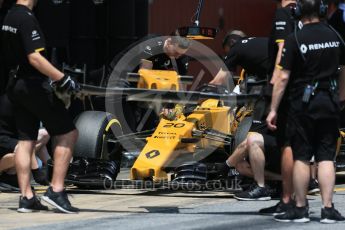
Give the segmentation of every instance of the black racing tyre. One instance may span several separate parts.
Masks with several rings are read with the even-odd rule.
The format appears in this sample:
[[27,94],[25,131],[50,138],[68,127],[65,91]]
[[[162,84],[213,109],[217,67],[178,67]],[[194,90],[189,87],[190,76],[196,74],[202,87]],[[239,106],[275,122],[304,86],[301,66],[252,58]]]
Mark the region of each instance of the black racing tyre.
[[251,127],[253,122],[253,118],[252,116],[248,116],[243,119],[238,126],[235,135],[235,140],[234,149],[243,142],[246,138]]
[[117,137],[122,135],[122,130],[121,125],[117,119],[113,115],[109,113],[98,111],[86,111],[81,114],[76,120],[75,125],[79,132],[79,136],[76,144],[74,152],[74,157],[79,157],[95,159],[113,160],[113,156],[109,156],[119,151],[120,151],[121,145],[117,143],[108,142],[108,140],[115,140]]

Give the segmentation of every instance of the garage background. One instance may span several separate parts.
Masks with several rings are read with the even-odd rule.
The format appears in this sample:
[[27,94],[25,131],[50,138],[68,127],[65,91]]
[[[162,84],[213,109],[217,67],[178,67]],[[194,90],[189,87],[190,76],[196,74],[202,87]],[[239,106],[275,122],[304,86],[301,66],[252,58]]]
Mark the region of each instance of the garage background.
[[[58,58],[58,62],[65,62],[76,65],[87,64],[88,69],[94,69],[110,62],[116,54],[134,41],[150,33],[167,35],[173,32],[177,27],[192,25],[191,19],[195,12],[198,4],[198,0],[128,0],[124,1],[110,0],[46,0],[40,1],[35,11],[45,34],[50,48],[54,48],[54,52]],[[205,0],[201,18],[201,25],[210,27],[219,28],[220,32],[215,40],[204,42],[219,54],[221,54],[221,42],[227,31],[233,29],[241,29],[251,36],[268,36],[275,7],[274,1],[260,0]],[[191,63],[191,75],[198,68]]]

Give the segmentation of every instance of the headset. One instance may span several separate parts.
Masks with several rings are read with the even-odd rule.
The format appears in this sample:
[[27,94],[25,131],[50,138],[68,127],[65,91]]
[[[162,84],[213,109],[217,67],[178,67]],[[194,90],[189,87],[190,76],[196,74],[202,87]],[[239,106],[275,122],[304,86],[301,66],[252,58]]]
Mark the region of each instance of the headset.
[[[292,14],[295,19],[301,19],[303,15],[301,2],[298,0],[297,0],[296,5],[296,7],[292,8]],[[327,17],[328,5],[324,4],[323,0],[321,0],[319,9],[318,16],[321,18]]]
[[[302,6],[299,0],[297,0],[296,7],[292,9],[292,14],[296,20],[298,20],[302,18]],[[302,57],[303,61],[306,61],[306,57],[305,56],[300,49],[301,45],[298,38],[297,33],[298,23],[295,24],[294,35],[295,39],[298,47],[298,49]],[[324,4],[323,0],[321,0],[318,15],[320,17],[324,17],[327,15],[328,7],[328,6]],[[341,42],[342,45],[345,49],[345,42],[341,35],[330,25],[326,22],[327,27],[335,33]]]

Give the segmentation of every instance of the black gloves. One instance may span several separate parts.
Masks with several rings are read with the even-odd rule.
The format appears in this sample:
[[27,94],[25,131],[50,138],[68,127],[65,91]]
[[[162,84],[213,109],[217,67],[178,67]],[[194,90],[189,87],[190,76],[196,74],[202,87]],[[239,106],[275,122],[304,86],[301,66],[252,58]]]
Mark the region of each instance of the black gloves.
[[61,79],[62,80],[52,82],[51,84],[52,88],[56,90],[56,92],[63,94],[74,94],[79,92],[80,90],[80,85],[71,78],[70,76],[66,75]]

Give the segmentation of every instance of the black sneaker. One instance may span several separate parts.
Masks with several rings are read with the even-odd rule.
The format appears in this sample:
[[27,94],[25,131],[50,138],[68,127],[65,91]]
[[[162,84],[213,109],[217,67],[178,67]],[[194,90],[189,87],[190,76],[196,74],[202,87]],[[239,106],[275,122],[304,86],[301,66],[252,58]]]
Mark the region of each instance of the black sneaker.
[[274,216],[283,214],[288,210],[294,206],[294,201],[290,201],[290,202],[286,204],[282,201],[279,201],[276,205],[266,208],[259,210],[259,213],[263,215],[272,215]]
[[265,187],[261,187],[256,183],[251,186],[250,186],[248,190],[235,194],[234,198],[238,199],[236,200],[247,201],[266,201],[271,200],[270,194],[268,189]]
[[80,210],[72,206],[68,199],[67,193],[65,191],[59,192],[54,192],[52,188],[53,187],[49,187],[46,192],[42,198],[44,201],[60,210],[62,212],[71,214],[80,212],[78,211]]
[[275,216],[274,219],[279,222],[288,222],[305,223],[310,222],[309,214],[309,210],[308,207],[293,207],[289,209],[284,213],[285,214]]
[[320,222],[323,223],[327,224],[331,224],[339,222],[345,222],[345,217],[342,216],[334,207],[334,205],[332,205],[332,208],[322,208],[321,213],[321,218]]
[[318,181],[315,179],[311,179],[309,183],[308,190],[308,194],[311,195],[317,193],[319,193],[320,192],[319,185]]
[[47,211],[48,209],[48,207],[41,204],[40,200],[35,196],[34,196],[30,199],[21,196],[19,200],[19,208],[16,210],[20,213],[28,213],[40,211]]

